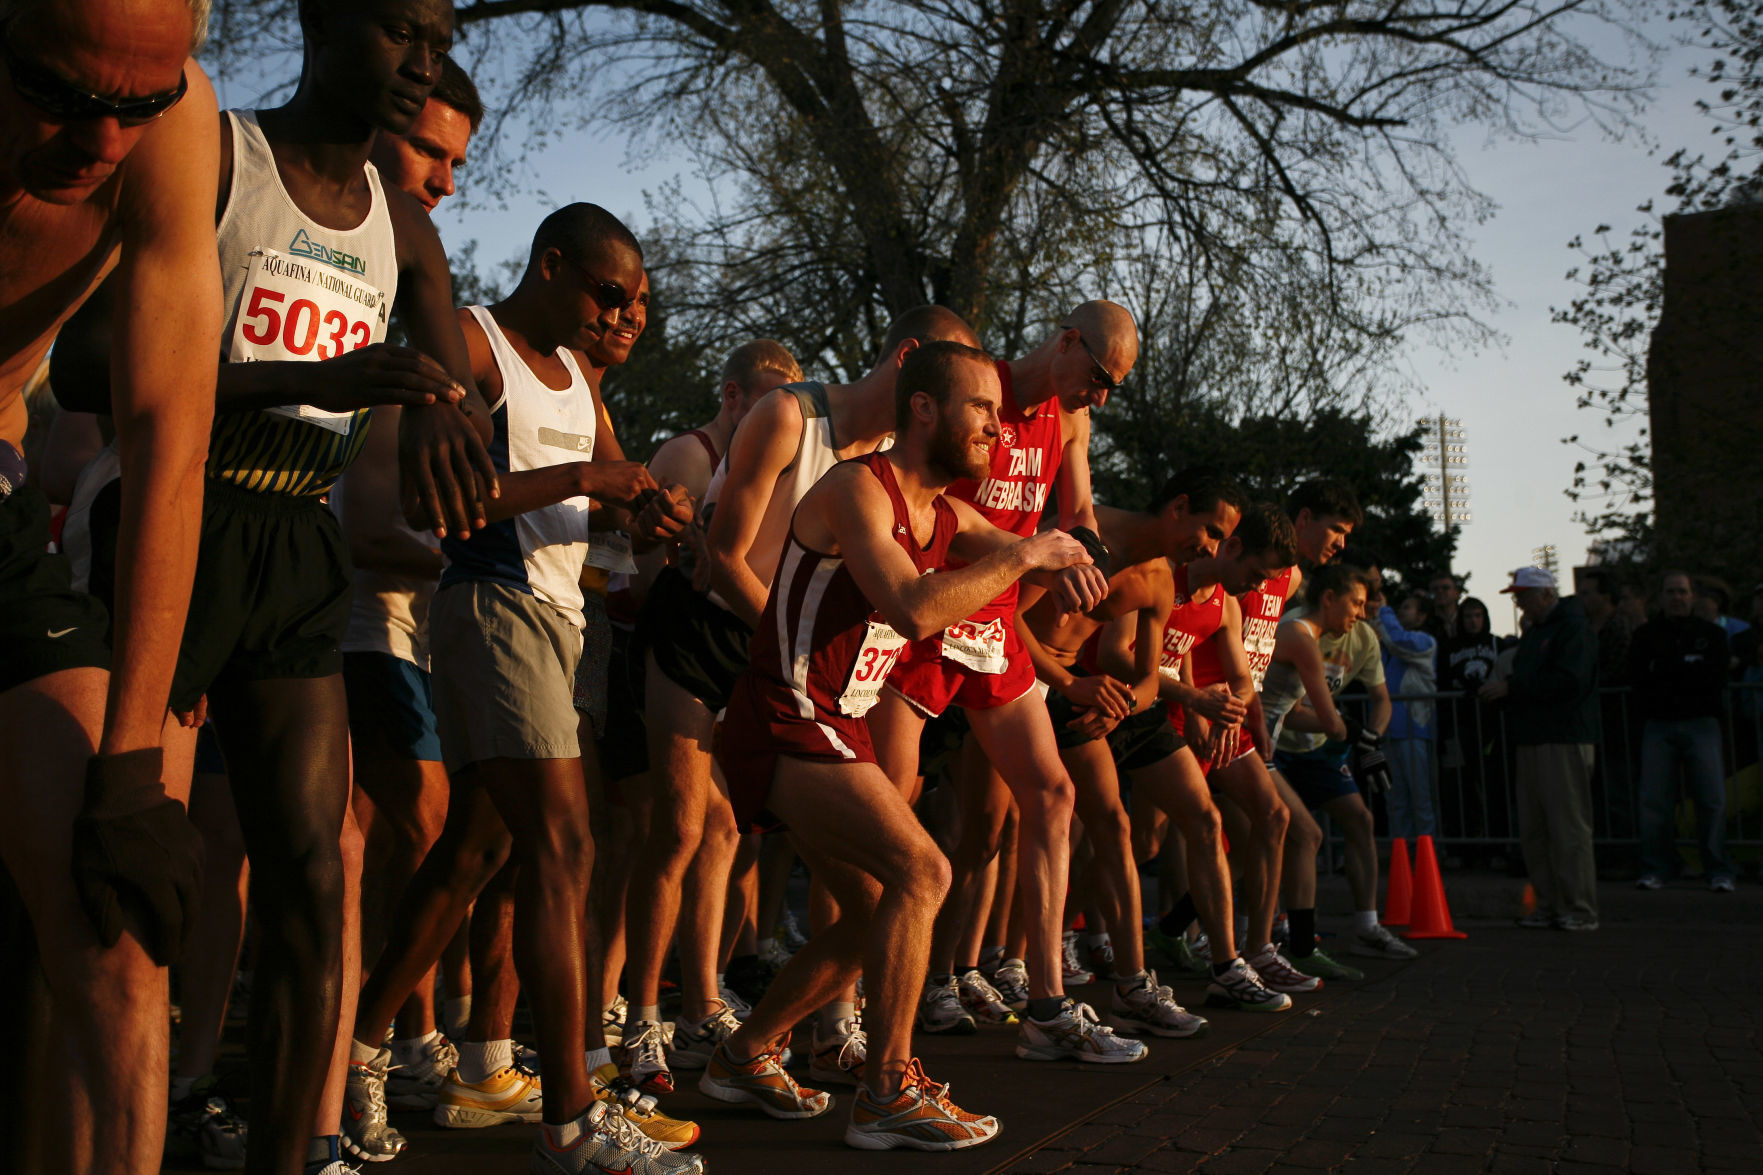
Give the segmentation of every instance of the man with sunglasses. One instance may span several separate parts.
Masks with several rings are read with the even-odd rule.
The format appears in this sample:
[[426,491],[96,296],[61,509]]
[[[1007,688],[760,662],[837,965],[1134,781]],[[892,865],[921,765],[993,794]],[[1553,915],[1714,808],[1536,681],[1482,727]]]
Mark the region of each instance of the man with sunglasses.
[[[190,56],[205,35],[207,5],[199,0],[8,0],[0,5],[0,237],[8,260],[0,274],[0,775],[0,858],[22,897],[54,1007],[50,1042],[65,1090],[33,1100],[37,1074],[22,1066],[3,1100],[25,1120],[5,1133],[8,1158],[26,1169],[140,1173],[158,1169],[164,1132],[169,1042],[165,964],[177,951],[200,874],[200,842],[183,813],[187,788],[163,785],[162,724],[196,559],[202,456],[211,414],[222,310],[211,215],[216,171],[214,91]],[[125,477],[113,646],[102,607],[72,588],[66,559],[49,551],[49,504],[24,469],[25,389],[39,371],[60,326],[111,273],[127,308],[116,316],[115,413]],[[8,944],[7,966],[31,955]],[[20,1024],[38,1018],[15,1008]]]
[[[1046,707],[1036,689],[1036,670],[1014,625],[1018,592],[1013,587],[969,619],[906,649],[869,717],[879,761],[896,784],[909,793],[916,777],[919,741],[926,720],[959,705],[1005,786],[997,787],[990,769],[957,781],[963,808],[962,836],[951,858],[955,881],[936,923],[929,981],[918,1021],[927,1032],[973,1032],[973,1008],[999,1019],[1000,998],[1025,1016],[1018,1054],[1042,1059],[1063,1055],[1094,1063],[1131,1062],[1146,1055],[1143,1044],[1098,1031],[1063,994],[1061,914],[1067,880],[1074,787],[1060,756]],[[1035,534],[1050,496],[1056,491],[1061,526],[1081,538],[1106,572],[1106,552],[1097,536],[1088,465],[1089,409],[1102,405],[1136,362],[1139,336],[1129,311],[1097,299],[1075,307],[1058,330],[1022,358],[997,364],[1003,388],[999,438],[987,478],[956,481],[949,493],[975,505],[991,524],[1025,537]],[[1013,796],[1019,809],[1018,892],[1028,927],[1027,960],[1009,959],[998,970],[1007,991],[995,991],[979,973],[976,960],[954,958],[986,865],[995,852]],[[1130,690],[1108,678],[1074,686],[1078,704],[1125,718],[1134,707]]]

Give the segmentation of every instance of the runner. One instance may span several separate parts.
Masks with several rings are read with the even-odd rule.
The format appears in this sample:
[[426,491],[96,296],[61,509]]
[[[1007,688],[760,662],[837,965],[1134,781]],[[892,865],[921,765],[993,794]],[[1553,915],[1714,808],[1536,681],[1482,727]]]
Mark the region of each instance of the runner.
[[[1314,991],[1321,980],[1294,969],[1272,944],[1272,925],[1283,873],[1288,877],[1285,899],[1293,937],[1314,936],[1314,888],[1302,889],[1305,861],[1312,879],[1320,832],[1300,801],[1268,770],[1264,757],[1272,753],[1260,707],[1258,693],[1276,641],[1278,618],[1303,579],[1296,563],[1240,596],[1241,633],[1220,631],[1212,640],[1197,645],[1191,655],[1192,685],[1202,691],[1221,684],[1247,705],[1246,716],[1239,722],[1189,711],[1190,745],[1233,747],[1235,756],[1213,763],[1208,784],[1235,809],[1221,807],[1233,844],[1243,844],[1245,893],[1248,915],[1247,960],[1270,989],[1290,993]],[[1324,564],[1336,556],[1363,515],[1351,490],[1337,481],[1317,479],[1298,486],[1288,503],[1300,563]],[[1209,727],[1239,725],[1249,736],[1251,745],[1217,742]],[[1233,650],[1239,637],[1247,662],[1237,662]],[[1240,836],[1230,831],[1232,817],[1241,818]]]
[[[1062,758],[1076,787],[1076,812],[1094,856],[1086,872],[1114,945],[1115,971],[1110,1023],[1119,1032],[1180,1038],[1203,1032],[1207,1021],[1182,1009],[1144,963],[1139,883],[1115,762],[1117,755],[1128,768],[1155,763],[1174,754],[1176,744],[1159,697],[1164,628],[1176,599],[1175,567],[1212,556],[1236,528],[1248,501],[1238,483],[1217,471],[1202,467],[1179,471],[1160,488],[1149,514],[1097,507],[1101,538],[1115,568],[1109,577],[1107,598],[1089,614],[1068,614],[1032,586],[1023,589],[1016,623],[1042,682],[1047,684],[1046,707]],[[1042,1034],[1031,1015],[1017,1054],[1047,1060],[1070,1054],[1061,1041],[1034,1039]],[[1111,640],[1092,651],[1088,666],[1079,663],[1087,643],[1107,626]],[[1126,715],[1096,701],[1117,691],[1127,694]],[[1122,678],[1095,672],[1098,658],[1128,670]]]
[[[622,658],[615,652],[613,667],[630,675],[628,683],[613,681],[608,693],[623,700],[615,721],[620,736],[607,740],[607,778],[628,781],[637,828],[644,830],[640,852],[633,854],[626,918],[627,942],[642,938],[634,952],[645,964],[629,969],[631,995],[640,1007],[658,1005],[661,968],[677,917],[682,1003],[667,1054],[668,1069],[702,1069],[714,1044],[733,1027],[718,978],[724,913],[739,834],[726,799],[703,771],[650,771],[646,742],[634,734],[644,730],[645,647],[667,612],[657,606],[639,612],[636,628]],[[648,466],[656,480],[683,486],[695,503],[702,500],[740,422],[761,398],[780,386],[801,381],[801,369],[789,351],[773,340],[754,340],[734,350],[721,371],[719,412],[710,422],[661,444]],[[691,569],[684,558],[671,563],[659,548],[642,556],[633,587],[642,598],[679,599],[690,590]],[[672,1081],[654,1072],[637,1076],[652,1088]]]
[[[442,564],[434,536],[412,530],[398,509],[398,405],[378,407],[363,450],[330,495],[349,548],[353,588],[349,622],[341,641],[351,740],[352,775],[351,810],[364,838],[360,917],[363,968],[370,969],[386,940],[386,923],[416,869],[440,833],[447,807],[447,782],[433,710],[428,664],[427,614]],[[453,190],[452,169],[461,163],[484,111],[472,81],[449,57],[442,61],[440,77],[416,121],[402,134],[380,131],[370,156],[382,179],[417,200],[428,213]],[[393,1065],[387,1104],[396,1109],[429,1109],[458,1054],[437,1030],[432,977],[419,984],[400,1014],[390,1045]],[[344,1145],[360,1158],[373,1144],[361,1134],[373,1116],[344,1113]]]
[[[23,1114],[7,1150],[23,1167],[81,1172],[152,1172],[161,1164],[169,1064],[166,965],[186,936],[185,914],[200,883],[201,841],[184,814],[188,766],[164,761],[161,728],[196,559],[203,447],[212,412],[212,356],[219,347],[221,315],[212,219],[216,98],[192,55],[205,35],[206,5],[182,0],[67,0],[54,4],[9,4],[0,31],[0,231],[9,259],[0,279],[0,676],[0,799],[7,811],[0,854],[30,917],[54,1012],[11,1008],[19,1023],[53,1023],[45,1054],[57,1058],[60,1081],[45,1118]],[[123,489],[114,640],[107,647],[103,609],[70,588],[66,559],[49,551],[49,502],[25,480],[25,392],[61,326],[108,273],[126,306],[118,318],[113,407],[127,476]],[[8,1081],[6,1104],[21,1111],[35,1100]],[[15,1081],[36,1084],[40,1075],[22,1066]]]
[[[1222,682],[1200,691],[1185,681],[1184,669],[1192,649],[1224,630],[1223,652],[1240,662],[1240,614],[1235,596],[1260,587],[1272,574],[1296,561],[1297,551],[1291,524],[1279,507],[1264,502],[1249,508],[1216,553],[1173,567],[1172,604],[1163,627],[1157,684],[1160,704],[1179,743],[1164,757],[1116,758],[1129,774],[1136,798],[1163,808],[1182,835],[1185,851],[1187,891],[1156,924],[1145,929],[1146,941],[1172,962],[1185,965],[1187,953],[1176,940],[1197,915],[1207,933],[1211,949],[1209,1003],[1255,1011],[1282,1011],[1292,1006],[1288,995],[1270,991],[1236,951],[1234,907],[1218,809],[1208,792],[1205,776],[1213,764],[1209,756],[1203,761],[1186,742],[1186,712],[1190,709],[1210,720],[1241,720],[1247,705]],[[1113,620],[1101,636],[1097,667],[1120,679],[1136,670],[1126,642],[1134,638],[1130,616]]]
[[[1069,605],[1089,608],[1103,593],[1099,575],[1076,540],[1057,531],[1022,540],[991,526],[970,506],[940,494],[955,478],[983,475],[999,435],[1000,387],[989,355],[961,344],[932,342],[911,351],[898,371],[896,448],[840,464],[803,497],[789,530],[748,668],[734,690],[718,748],[742,827],[774,817],[788,823],[798,850],[838,901],[840,914],[790,960],[743,1025],[718,1045],[700,1082],[701,1091],[722,1101],[754,1103],[775,1118],[810,1118],[832,1107],[828,1094],[798,1086],[782,1067],[782,1053],[792,1026],[865,974],[871,1029],[869,1052],[845,1137],[854,1148],[952,1150],[988,1142],[1001,1129],[996,1119],[959,1110],[910,1053],[912,1011],[926,955],[930,922],[950,883],[945,861],[875,759],[863,717],[908,637],[921,639],[966,616],[1025,574],[1056,588]],[[951,548],[970,565],[925,576],[948,563]]]
[[[1004,788],[998,788],[991,772],[960,773],[962,835],[954,853],[952,897],[937,919],[932,952],[933,968],[918,1022],[928,1032],[972,1032],[975,1007],[990,1020],[1006,1019],[1005,1006],[1025,1013],[1022,1041],[1044,1034],[1026,1023],[1035,1019],[1097,1060],[1132,1060],[1144,1053],[1142,1044],[1110,1036],[1090,1038],[1063,993],[1061,905],[1068,877],[1073,790],[1034,684],[1034,669],[1012,624],[1017,594],[1014,585],[972,616],[906,651],[870,719],[880,763],[905,794],[918,776],[918,753],[925,721],[959,705]],[[998,366],[1003,388],[1000,441],[986,477],[955,482],[950,493],[972,504],[993,524],[1024,537],[1035,533],[1050,493],[1057,491],[1061,528],[1089,533],[1093,554],[1100,554],[1088,470],[1089,408],[1101,406],[1137,360],[1138,338],[1131,314],[1113,303],[1092,300],[1075,308],[1061,327],[1026,356]],[[1022,919],[1029,928],[1027,959],[1010,958],[997,971],[1000,992],[978,975],[974,960],[954,958],[956,943],[969,923],[980,878],[996,849],[1013,798],[1018,810],[1018,892]],[[1124,713],[1125,692],[1115,690],[1110,702]]]
[[[644,632],[650,764],[680,791],[707,796],[714,783],[710,748],[713,725],[748,658],[748,647],[798,501],[837,461],[874,451],[893,431],[896,376],[905,357],[923,343],[939,340],[976,343],[971,330],[959,317],[942,307],[926,306],[905,312],[890,326],[873,369],[852,385],[826,385],[812,381],[782,386],[759,400],[732,435],[726,457],[705,494],[710,594],[695,592],[682,573],[664,572],[649,591],[640,625]],[[672,1088],[655,990],[669,938],[655,924],[677,916],[679,897],[656,864],[669,859],[667,823],[662,821],[638,857],[631,884],[628,974],[634,978],[622,1045],[632,1080],[647,1090]],[[814,1039],[814,1079],[852,1081],[849,1069],[862,1059],[854,991],[823,1010]],[[727,1020],[719,1020],[712,1034],[728,1031]]]
[[[606,1113],[608,1057],[586,1012],[584,917],[593,850],[571,690],[581,643],[580,572],[588,539],[590,495],[635,513],[616,522],[648,540],[678,531],[671,504],[640,465],[622,460],[600,400],[584,377],[577,354],[592,338],[614,327],[642,278],[640,250],[627,228],[598,206],[574,203],[548,216],[535,233],[528,269],[513,294],[495,307],[460,311],[473,371],[496,403],[494,449],[505,491],[490,507],[492,525],[469,540],[446,540],[447,566],[430,612],[436,711],[453,793],[445,830],[404,897],[392,942],[362,995],[351,1060],[368,1078],[384,1081],[383,1026],[416,981],[433,965],[476,893],[513,847],[515,863],[514,953],[530,995],[549,1090],[515,1064],[510,1038],[479,1034],[497,1010],[475,999],[470,1030],[439,1093],[434,1117],[445,1125],[480,1126],[503,1121],[545,1121],[534,1148],[534,1170],[578,1172],[598,1163],[646,1161],[668,1170],[698,1170],[692,1155],[666,1159],[646,1132],[665,1127],[670,1145],[686,1145],[697,1128],[648,1113]],[[588,459],[551,463],[567,453]]]

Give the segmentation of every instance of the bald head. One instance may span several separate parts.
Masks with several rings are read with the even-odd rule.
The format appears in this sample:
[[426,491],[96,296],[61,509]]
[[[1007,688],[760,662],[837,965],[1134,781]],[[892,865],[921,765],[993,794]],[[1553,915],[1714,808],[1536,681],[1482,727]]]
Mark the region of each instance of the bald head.
[[781,377],[781,382],[799,382],[804,376],[796,359],[784,345],[775,340],[762,338],[750,341],[736,348],[726,359],[721,372],[721,384],[725,387],[732,383],[749,395],[754,394],[763,379],[771,384],[762,390],[769,391],[777,383],[770,381]]
[[1064,327],[1077,330],[1111,376],[1118,381],[1123,379],[1137,361],[1139,343],[1135,320],[1125,308],[1110,301],[1097,299],[1081,303],[1066,316]]
[[883,341],[879,363],[885,364],[895,360],[901,347],[910,340],[922,344],[935,341],[959,343],[967,347],[978,348],[978,339],[970,326],[959,315],[945,307],[934,305],[923,305],[904,312],[894,319]]
[[0,25],[8,25],[18,18],[29,18],[46,13],[72,14],[78,10],[90,10],[103,19],[118,20],[138,19],[142,14],[162,9],[176,9],[188,14],[192,23],[189,51],[193,54],[201,47],[206,38],[210,12],[210,0],[134,0],[128,3],[118,3],[113,0],[0,0]]

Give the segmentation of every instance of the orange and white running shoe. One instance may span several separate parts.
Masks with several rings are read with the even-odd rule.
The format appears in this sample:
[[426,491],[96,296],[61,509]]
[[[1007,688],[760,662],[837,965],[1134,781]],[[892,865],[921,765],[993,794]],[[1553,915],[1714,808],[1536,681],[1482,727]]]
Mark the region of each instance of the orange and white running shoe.
[[455,1128],[480,1128],[513,1122],[540,1122],[543,1110],[542,1089],[539,1076],[509,1065],[497,1071],[481,1082],[469,1083],[462,1081],[457,1068],[448,1073],[438,1093],[433,1119],[438,1125]]
[[933,1083],[924,1073],[920,1060],[911,1059],[898,1094],[886,1104],[876,1100],[866,1085],[859,1087],[844,1141],[855,1149],[884,1150],[902,1147],[930,1151],[948,1151],[976,1146],[995,1139],[1002,1129],[996,1117],[973,1114],[954,1105],[948,1098],[949,1085]]
[[688,1120],[675,1119],[661,1113],[653,1096],[644,1094],[621,1075],[616,1064],[610,1062],[589,1073],[590,1083],[597,1099],[618,1110],[629,1123],[645,1136],[671,1151],[677,1151],[690,1146],[700,1138],[700,1126]]
[[750,1062],[738,1062],[730,1057],[726,1041],[717,1045],[699,1082],[700,1091],[711,1098],[729,1103],[754,1103],[772,1117],[786,1120],[815,1118],[831,1108],[834,1099],[827,1093],[799,1086],[784,1068],[782,1058],[786,1038]]

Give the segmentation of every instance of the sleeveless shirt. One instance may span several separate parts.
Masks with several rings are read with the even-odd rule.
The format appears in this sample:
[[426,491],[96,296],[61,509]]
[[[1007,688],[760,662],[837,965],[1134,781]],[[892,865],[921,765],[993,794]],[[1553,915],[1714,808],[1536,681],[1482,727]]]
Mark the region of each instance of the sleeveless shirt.
[[[228,317],[222,340],[223,361],[322,361],[385,339],[398,273],[395,236],[377,171],[370,162],[363,165],[372,200],[367,216],[353,229],[329,229],[306,216],[288,195],[254,111],[227,111],[233,146],[229,196],[218,230],[224,301]],[[366,437],[369,409],[337,415],[294,404],[283,408],[216,414],[211,438],[207,475],[247,490],[302,496],[322,496],[359,452]]]
[[[1259,692],[1268,666],[1271,662],[1280,617],[1283,611],[1295,567],[1288,567],[1265,581],[1261,588],[1249,591],[1238,597],[1242,615],[1243,642],[1255,689]],[[1209,644],[1201,644],[1193,654],[1193,671],[1196,685],[1202,687],[1224,681],[1224,676],[1221,662]]]
[[[542,599],[563,611],[578,629],[584,626],[580,580],[589,545],[589,498],[578,495],[492,524],[463,541],[449,537],[441,543],[446,562],[440,586],[469,581],[486,581],[504,584]],[[489,454],[500,473],[532,470],[592,457],[598,421],[590,388],[569,350],[560,347],[555,352],[570,375],[570,385],[561,391],[545,385],[511,346],[486,307],[472,306],[468,310],[485,332],[502,379],[502,396],[492,408],[493,434]]]

